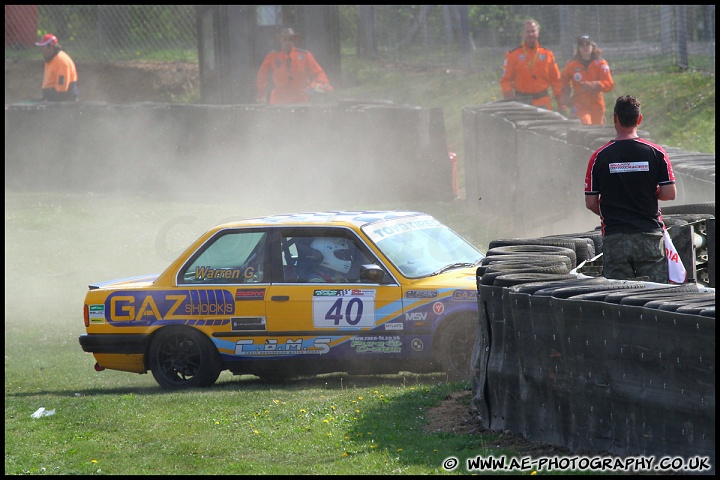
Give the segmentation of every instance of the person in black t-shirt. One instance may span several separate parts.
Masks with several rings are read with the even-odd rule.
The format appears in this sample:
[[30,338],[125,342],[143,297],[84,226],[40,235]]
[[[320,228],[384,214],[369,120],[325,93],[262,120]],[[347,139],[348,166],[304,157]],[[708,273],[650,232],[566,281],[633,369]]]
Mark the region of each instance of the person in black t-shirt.
[[658,200],[674,200],[676,196],[675,180],[669,157],[662,147],[639,137],[637,130],[642,120],[639,103],[633,96],[625,95],[616,100],[613,117],[617,136],[594,152],[590,158],[587,168],[584,187],[586,208],[600,216],[603,239],[603,274],[606,278],[619,279],[630,279],[646,277],[649,281],[668,284],[668,274],[663,235],[663,225]]

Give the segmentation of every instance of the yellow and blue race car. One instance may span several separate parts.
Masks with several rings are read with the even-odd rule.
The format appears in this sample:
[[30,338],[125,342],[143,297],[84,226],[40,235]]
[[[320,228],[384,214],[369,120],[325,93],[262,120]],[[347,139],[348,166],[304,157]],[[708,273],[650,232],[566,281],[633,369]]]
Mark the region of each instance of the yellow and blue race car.
[[168,389],[211,386],[225,369],[237,375],[252,374],[269,381],[282,381],[293,377],[334,372],[369,374],[446,371],[451,381],[471,379],[470,359],[478,328],[476,267],[485,254],[445,225],[425,213],[404,211],[329,211],[271,216],[218,225],[201,236],[162,273],[90,284],[84,303],[85,334],[78,337],[83,350],[94,355],[98,372],[107,369],[139,373],[151,371],[159,386]]

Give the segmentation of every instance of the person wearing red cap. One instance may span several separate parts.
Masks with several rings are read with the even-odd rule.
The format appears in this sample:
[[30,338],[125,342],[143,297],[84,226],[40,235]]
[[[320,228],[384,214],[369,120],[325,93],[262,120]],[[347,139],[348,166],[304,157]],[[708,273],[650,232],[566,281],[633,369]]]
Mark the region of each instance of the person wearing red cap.
[[605,123],[604,119],[606,109],[603,94],[611,91],[615,87],[608,63],[602,56],[602,50],[586,35],[578,37],[576,51],[573,59],[569,60],[561,73],[561,80],[563,88],[563,98],[567,104],[572,89],[571,110],[571,116],[580,119],[582,124],[601,125]]
[[323,69],[317,62],[311,52],[296,48],[295,43],[299,38],[292,28],[285,28],[276,37],[282,49],[268,53],[260,67],[257,78],[257,92],[256,99],[258,103],[266,103],[268,83],[272,81],[272,87],[269,98],[269,104],[293,104],[310,102],[308,90],[313,90],[323,93],[333,89]]
[[42,99],[46,101],[78,101],[78,96],[77,82],[78,78],[75,64],[69,55],[63,51],[55,35],[48,33],[40,41],[35,44],[40,47],[45,61],[43,82],[42,85]]

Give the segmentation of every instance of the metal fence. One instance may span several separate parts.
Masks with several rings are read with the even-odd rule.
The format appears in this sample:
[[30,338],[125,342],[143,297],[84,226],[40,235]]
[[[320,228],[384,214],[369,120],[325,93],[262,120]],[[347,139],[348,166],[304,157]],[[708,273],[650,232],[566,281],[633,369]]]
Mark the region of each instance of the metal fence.
[[[541,27],[540,44],[554,50],[559,63],[570,59],[577,35],[589,34],[602,50],[614,71],[679,67],[715,72],[715,5],[707,5],[375,5],[370,8],[379,55],[396,61],[433,66],[463,67],[475,69],[498,68],[504,52],[519,45],[522,21],[530,16],[537,19]],[[33,44],[43,33],[55,33],[64,47],[75,60],[100,62],[123,61],[148,61],[197,62],[196,8],[191,5],[5,5],[5,58],[17,61],[39,58]],[[358,30],[358,6],[340,5],[339,37],[348,52],[353,52]],[[282,5],[279,10],[285,23],[292,25],[294,5]]]

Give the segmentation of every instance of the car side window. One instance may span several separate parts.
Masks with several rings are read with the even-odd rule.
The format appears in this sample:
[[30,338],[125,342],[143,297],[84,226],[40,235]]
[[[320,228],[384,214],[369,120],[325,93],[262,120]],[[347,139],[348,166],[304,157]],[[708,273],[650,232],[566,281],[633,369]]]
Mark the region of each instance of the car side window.
[[290,283],[354,283],[359,281],[359,273],[360,265],[369,263],[368,257],[354,239],[343,236],[333,236],[329,234],[325,236],[283,236],[281,243],[283,250],[283,267],[285,282]]
[[243,232],[231,231],[215,238],[188,264],[179,272],[178,284],[238,284],[265,282],[264,277],[266,257],[265,252],[266,232],[257,231]]

